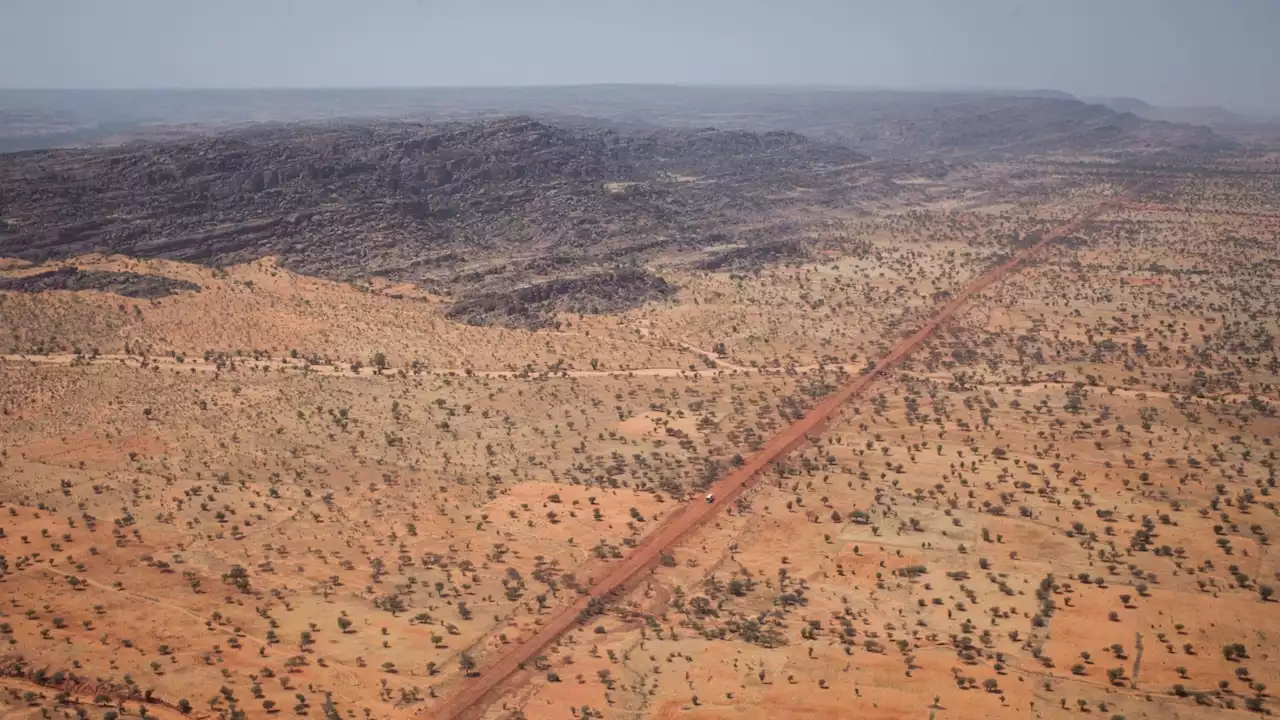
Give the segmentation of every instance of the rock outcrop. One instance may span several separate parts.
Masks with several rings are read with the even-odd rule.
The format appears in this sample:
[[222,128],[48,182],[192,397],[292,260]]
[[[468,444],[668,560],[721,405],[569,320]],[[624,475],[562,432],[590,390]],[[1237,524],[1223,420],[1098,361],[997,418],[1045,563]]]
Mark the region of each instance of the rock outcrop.
[[83,270],[76,267],[64,267],[50,271],[13,277],[0,277],[0,290],[33,293],[55,290],[81,291],[88,290],[102,291],[133,298],[157,298],[184,292],[199,291],[201,286],[191,282],[167,277],[126,272]]
[[663,279],[641,270],[625,269],[564,277],[529,284],[509,290],[495,290],[469,293],[456,300],[448,310],[450,318],[471,324],[487,325],[492,324],[533,329],[546,326],[554,313],[561,312],[590,314],[617,313],[672,294],[676,290]]

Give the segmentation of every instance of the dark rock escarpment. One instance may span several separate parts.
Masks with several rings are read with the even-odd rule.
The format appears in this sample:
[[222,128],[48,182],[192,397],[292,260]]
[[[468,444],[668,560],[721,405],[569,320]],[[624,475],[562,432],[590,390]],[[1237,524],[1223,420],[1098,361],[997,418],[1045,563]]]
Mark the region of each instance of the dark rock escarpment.
[[157,298],[184,292],[197,291],[201,288],[194,283],[162,276],[122,272],[84,270],[74,267],[65,267],[51,271],[16,277],[0,277],[0,290],[33,293],[56,290],[68,290],[73,291],[96,290],[133,298]]

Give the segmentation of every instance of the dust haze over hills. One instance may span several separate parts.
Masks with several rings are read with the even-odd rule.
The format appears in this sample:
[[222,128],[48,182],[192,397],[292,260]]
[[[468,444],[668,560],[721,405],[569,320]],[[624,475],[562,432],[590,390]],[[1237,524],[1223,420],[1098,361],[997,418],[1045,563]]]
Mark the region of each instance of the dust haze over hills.
[[0,149],[14,150],[83,143],[178,126],[228,127],[248,123],[382,118],[442,120],[528,114],[559,121],[594,118],[620,124],[706,126],[758,131],[787,130],[846,145],[877,156],[902,156],[928,152],[1029,152],[1054,150],[1147,151],[1153,148],[1207,149],[1227,143],[1203,127],[1158,122],[1058,95],[1009,93],[856,91],[795,88],[756,88],[607,85],[533,88],[165,91],[0,91]]

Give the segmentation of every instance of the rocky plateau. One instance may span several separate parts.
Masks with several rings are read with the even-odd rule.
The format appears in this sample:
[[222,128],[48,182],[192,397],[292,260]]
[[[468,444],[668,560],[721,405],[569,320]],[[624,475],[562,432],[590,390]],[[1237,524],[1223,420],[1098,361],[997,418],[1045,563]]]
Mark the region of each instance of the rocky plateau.
[[449,315],[461,321],[535,327],[547,322],[547,310],[613,311],[670,293],[669,285],[641,269],[644,260],[671,251],[711,268],[777,254],[767,248],[718,258],[710,251],[749,225],[756,227],[796,202],[842,204],[841,190],[865,179],[867,157],[842,145],[813,141],[795,133],[676,129],[621,131],[604,128],[566,128],[517,117],[466,123],[273,125],[213,136],[112,147],[25,152],[0,156],[0,255],[38,262],[98,252],[223,266],[273,255],[289,270],[343,281],[374,277],[412,284],[456,298]]

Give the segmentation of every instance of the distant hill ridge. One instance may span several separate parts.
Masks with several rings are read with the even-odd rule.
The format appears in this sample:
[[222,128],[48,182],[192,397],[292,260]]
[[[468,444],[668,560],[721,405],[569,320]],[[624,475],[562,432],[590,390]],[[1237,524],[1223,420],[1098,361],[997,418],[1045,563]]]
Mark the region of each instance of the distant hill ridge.
[[[847,145],[877,157],[900,157],[947,153],[1041,154],[1046,153],[1139,153],[1170,150],[1207,151],[1231,145],[1205,126],[1203,114],[1162,111],[1140,102],[1090,104],[1058,91],[907,91],[816,88],[631,85],[557,86],[553,87],[286,90],[0,91],[0,152],[110,141],[188,125],[224,127],[254,123],[344,119],[461,120],[521,113],[554,120],[564,117],[593,118],[625,124],[732,128],[755,131],[788,130]],[[1214,119],[1228,112],[1214,110]]]

